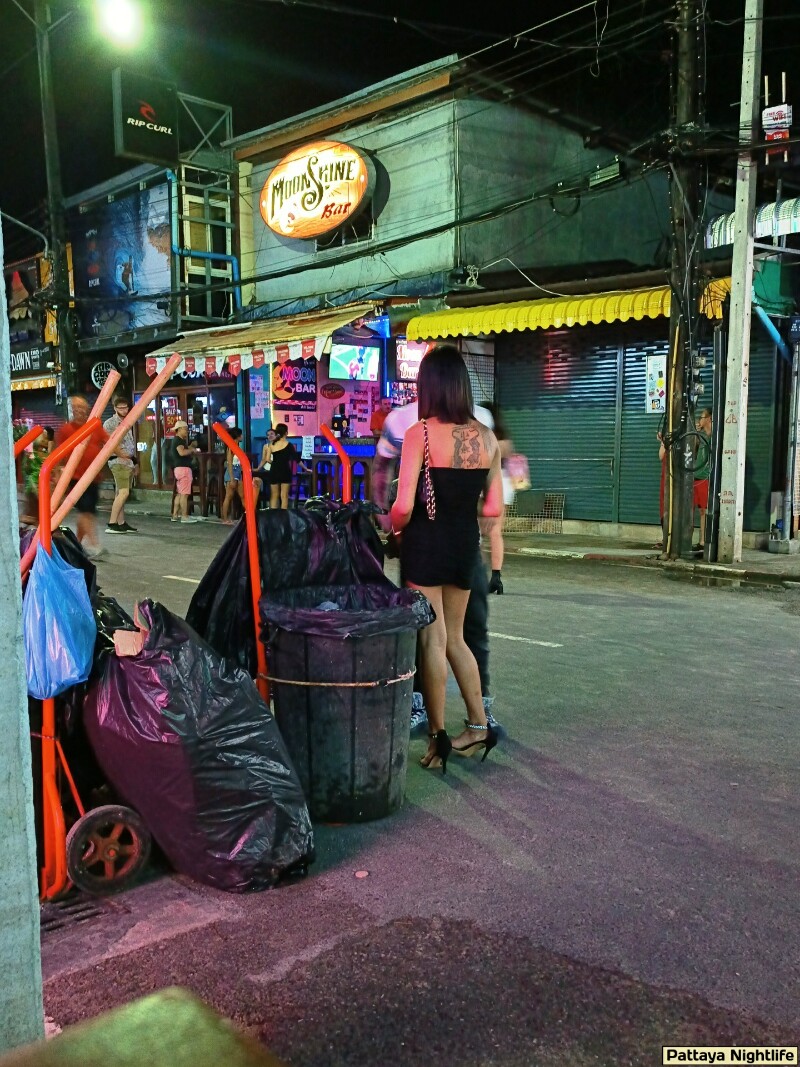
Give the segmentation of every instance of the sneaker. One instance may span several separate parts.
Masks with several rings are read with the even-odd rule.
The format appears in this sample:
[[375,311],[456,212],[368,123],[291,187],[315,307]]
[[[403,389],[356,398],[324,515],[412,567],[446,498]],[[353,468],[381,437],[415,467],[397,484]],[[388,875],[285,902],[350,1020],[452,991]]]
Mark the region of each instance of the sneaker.
[[128,532],[124,524],[116,524],[108,523],[105,532],[109,534],[124,534]]
[[118,524],[123,531],[128,533],[133,532],[137,532],[137,528],[130,526],[127,521],[121,524]]
[[503,730],[502,726],[493,715],[491,709],[495,698],[491,696],[483,696],[483,702],[484,710],[488,725],[497,731]]
[[199,522],[200,520],[194,517],[185,517],[180,520],[183,524],[194,524]]
[[427,711],[424,705],[422,694],[415,691],[412,695],[412,709],[410,727],[410,732],[414,733],[421,730],[424,726],[427,730]]
[[171,516],[170,521],[173,522],[178,522],[180,521],[180,517],[178,516]]

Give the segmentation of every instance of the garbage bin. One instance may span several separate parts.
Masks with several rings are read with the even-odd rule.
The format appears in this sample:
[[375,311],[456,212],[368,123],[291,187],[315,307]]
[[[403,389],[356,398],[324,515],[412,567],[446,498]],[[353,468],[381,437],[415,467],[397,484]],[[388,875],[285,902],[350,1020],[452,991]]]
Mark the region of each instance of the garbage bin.
[[423,594],[384,583],[344,586],[314,586],[269,592],[259,601],[276,719],[302,785],[312,819],[334,822],[361,822],[386,817],[401,805],[405,787],[417,631],[428,625],[436,616]]

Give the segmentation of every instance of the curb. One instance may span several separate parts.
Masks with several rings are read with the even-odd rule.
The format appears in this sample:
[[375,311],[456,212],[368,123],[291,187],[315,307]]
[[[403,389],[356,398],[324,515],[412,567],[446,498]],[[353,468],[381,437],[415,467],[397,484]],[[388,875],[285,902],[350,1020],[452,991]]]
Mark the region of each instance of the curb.
[[759,585],[782,586],[787,589],[800,588],[800,576],[794,573],[753,570],[721,564],[675,560],[663,560],[657,557],[611,553],[529,548],[523,547],[515,549],[515,553],[536,558],[561,559],[603,563],[662,570],[674,576],[689,580],[699,577],[728,580],[735,582],[746,582]]

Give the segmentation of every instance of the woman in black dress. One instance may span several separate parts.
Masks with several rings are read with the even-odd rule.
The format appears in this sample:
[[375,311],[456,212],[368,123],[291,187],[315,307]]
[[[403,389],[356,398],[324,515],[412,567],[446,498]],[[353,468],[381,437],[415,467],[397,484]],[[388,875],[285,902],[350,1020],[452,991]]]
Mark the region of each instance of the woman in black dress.
[[[499,445],[493,433],[474,418],[472,393],[466,365],[456,347],[441,344],[426,355],[419,368],[418,393],[420,420],[407,430],[403,443],[396,501],[391,510],[392,529],[400,538],[401,566],[405,585],[421,590],[433,606],[437,620],[420,633],[421,686],[428,712],[430,744],[421,764],[426,767],[442,765],[444,771],[451,749],[467,756],[483,749],[484,758],[497,742],[496,732],[487,725],[477,664],[463,637],[463,622],[479,550],[478,508],[487,517],[498,516],[503,508]],[[451,666],[466,706],[465,729],[451,741],[443,725],[448,662]]]
[[270,468],[270,509],[288,509],[288,500],[293,470],[293,465],[299,458],[297,451],[294,446],[288,440],[288,427],[281,423],[274,427],[274,440],[267,448],[267,463],[271,464]]

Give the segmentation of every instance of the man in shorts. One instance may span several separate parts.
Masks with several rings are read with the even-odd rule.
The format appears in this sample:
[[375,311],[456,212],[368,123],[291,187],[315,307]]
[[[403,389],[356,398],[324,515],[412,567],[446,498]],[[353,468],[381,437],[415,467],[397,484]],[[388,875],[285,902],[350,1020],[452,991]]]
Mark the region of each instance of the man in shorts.
[[171,521],[185,523],[198,523],[199,519],[189,516],[188,505],[192,490],[193,471],[192,464],[192,456],[198,450],[194,442],[188,442],[188,424],[182,420],[178,420],[173,424],[174,437],[171,443],[172,452],[171,457],[176,486]]
[[[138,473],[138,467],[133,429],[129,428],[119,443],[119,453],[110,459],[108,465],[114,479],[116,494],[112,504],[111,513],[106,529],[107,534],[124,534],[137,531],[125,519],[125,505],[131,489],[132,478]],[[103,423],[103,429],[110,435],[120,424],[128,414],[129,406],[127,399],[118,395],[113,397],[112,404],[115,414]]]
[[[102,476],[101,469],[74,505],[78,514],[76,535],[87,556],[92,559],[100,559],[108,555],[107,549],[101,545],[97,525],[98,482]],[[75,395],[69,398],[71,419],[57,430],[55,441],[56,446],[61,445],[87,422],[90,414],[90,406],[84,397]],[[74,472],[70,487],[70,491],[85,473],[108,439],[108,434],[99,425],[89,437],[86,449]]]

